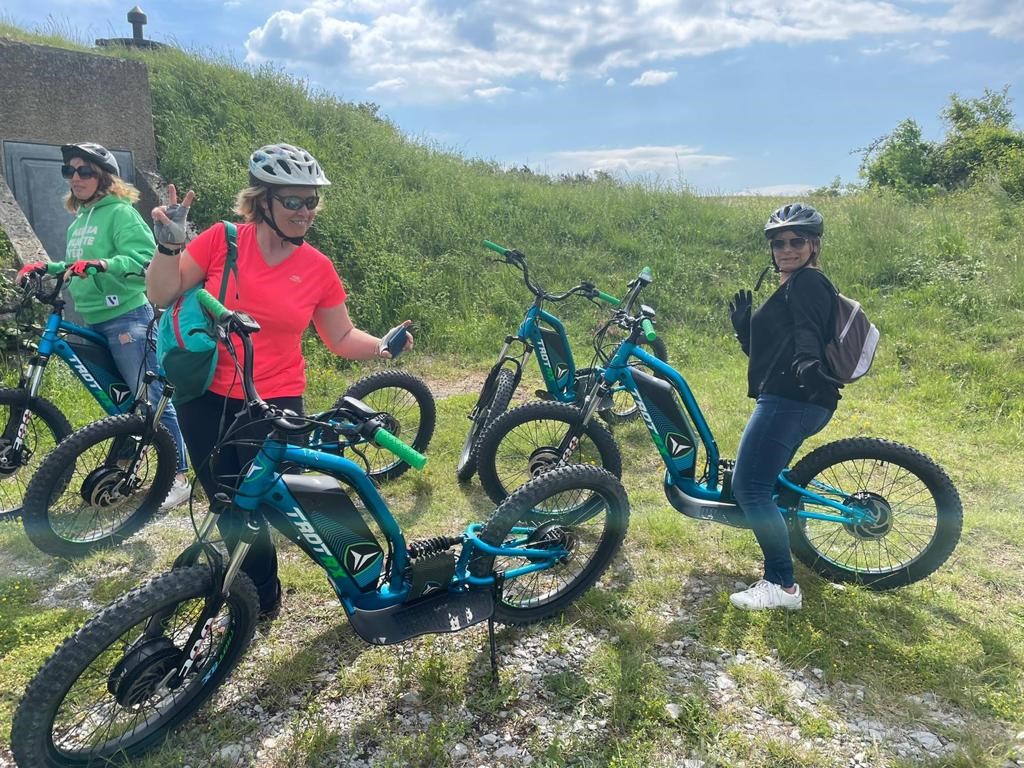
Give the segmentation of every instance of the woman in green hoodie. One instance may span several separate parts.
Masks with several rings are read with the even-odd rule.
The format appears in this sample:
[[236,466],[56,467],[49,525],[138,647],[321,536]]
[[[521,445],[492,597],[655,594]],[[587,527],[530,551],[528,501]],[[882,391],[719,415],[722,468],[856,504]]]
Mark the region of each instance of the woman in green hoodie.
[[[76,309],[90,327],[105,336],[118,370],[128,384],[136,386],[145,370],[157,370],[154,352],[147,343],[147,331],[154,314],[145,292],[145,270],[154,253],[155,243],[150,228],[132,204],[139,199],[139,191],[120,178],[117,161],[107,149],[94,142],[62,145],[62,174],[70,183],[65,207],[76,216],[67,231],[66,261],[76,279],[70,281],[69,287]],[[161,420],[175,439],[178,451],[178,474],[162,509],[169,509],[188,499],[191,487],[185,474],[188,467],[184,443],[173,405],[168,403]],[[162,385],[156,381],[149,392],[152,399],[160,397]]]

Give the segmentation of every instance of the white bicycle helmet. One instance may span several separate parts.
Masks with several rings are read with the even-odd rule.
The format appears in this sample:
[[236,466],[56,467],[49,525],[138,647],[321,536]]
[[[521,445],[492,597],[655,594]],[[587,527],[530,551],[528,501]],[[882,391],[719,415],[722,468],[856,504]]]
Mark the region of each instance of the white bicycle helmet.
[[112,153],[101,145],[93,142],[80,142],[80,143],[61,145],[61,151],[63,160],[66,165],[71,159],[77,157],[93,164],[114,175],[119,176],[119,167],[116,159]]
[[249,165],[249,171],[254,180],[264,184],[278,186],[327,186],[331,184],[316,159],[307,151],[289,144],[280,143],[263,146],[252,153]]

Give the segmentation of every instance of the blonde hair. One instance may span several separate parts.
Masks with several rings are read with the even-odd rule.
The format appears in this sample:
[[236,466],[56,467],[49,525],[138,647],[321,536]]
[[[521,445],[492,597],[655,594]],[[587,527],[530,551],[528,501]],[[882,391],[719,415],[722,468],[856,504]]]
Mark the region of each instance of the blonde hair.
[[[99,172],[99,183],[96,196],[97,200],[108,194],[124,199],[134,205],[140,198],[140,192],[136,187],[117,176],[91,163],[86,163]],[[70,189],[65,200],[65,208],[71,213],[77,213],[79,209],[84,203],[75,196]]]
[[233,210],[245,222],[253,222],[258,220],[260,211],[264,208],[260,201],[265,198],[267,188],[262,186],[252,185],[243,189],[238,193]]

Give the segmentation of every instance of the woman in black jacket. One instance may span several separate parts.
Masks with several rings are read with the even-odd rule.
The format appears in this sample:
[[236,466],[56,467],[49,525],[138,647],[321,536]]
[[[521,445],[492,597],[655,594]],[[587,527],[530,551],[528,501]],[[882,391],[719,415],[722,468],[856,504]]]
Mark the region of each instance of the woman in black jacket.
[[820,431],[831,418],[840,398],[839,385],[828,378],[823,349],[830,338],[836,291],[817,265],[824,225],[821,214],[809,206],[797,202],[774,211],[763,229],[770,245],[772,261],[779,278],[779,288],[752,314],[752,292],[739,290],[730,306],[732,322],[744,352],[748,355],[748,395],[757,402],[741,438],[733,477],[733,492],[764,553],[764,578],[730,598],[733,604],[748,611],[779,607],[795,611],[802,606],[802,594],[794,579],[787,523],[772,498],[777,476],[787,466],[804,440]]

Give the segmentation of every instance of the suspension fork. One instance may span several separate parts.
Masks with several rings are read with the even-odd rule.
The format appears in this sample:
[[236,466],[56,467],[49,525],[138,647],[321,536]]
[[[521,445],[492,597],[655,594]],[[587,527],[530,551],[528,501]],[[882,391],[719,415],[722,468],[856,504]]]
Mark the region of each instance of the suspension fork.
[[559,465],[568,463],[578,446],[600,404],[611,392],[611,388],[605,381],[603,376],[597,376],[595,384],[587,394],[581,407],[581,418],[573,424],[563,438],[558,447],[559,459]]
[[30,406],[30,401],[37,396],[41,388],[42,380],[47,358],[36,358],[22,375],[19,384],[19,389],[24,392],[25,398],[17,430],[11,445],[14,452],[18,452],[23,448],[28,431],[32,412]]
[[[168,677],[166,684],[169,689],[174,690],[180,687],[200,654],[201,645],[210,635],[214,625],[214,621],[230,594],[230,588],[260,529],[260,524],[247,517],[245,530],[233,548],[226,568],[223,568],[219,555],[215,558],[214,581],[210,592],[207,596],[202,610],[181,650],[177,667]],[[211,510],[200,525],[198,541],[182,554],[176,562],[191,559],[194,563],[200,549],[208,547],[206,539],[220,513],[211,504]],[[195,554],[189,558],[190,551]]]

